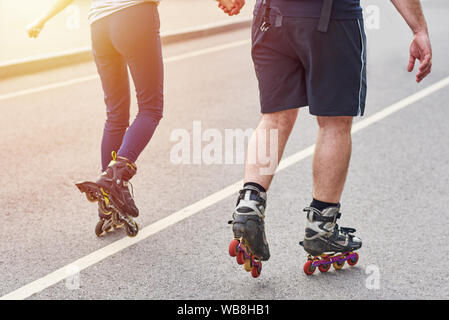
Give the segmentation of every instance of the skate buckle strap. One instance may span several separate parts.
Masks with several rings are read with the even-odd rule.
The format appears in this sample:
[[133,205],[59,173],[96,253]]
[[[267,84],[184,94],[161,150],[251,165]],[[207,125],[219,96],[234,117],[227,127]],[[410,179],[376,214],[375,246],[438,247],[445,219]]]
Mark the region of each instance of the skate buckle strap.
[[257,192],[257,195],[260,196],[260,190],[257,188],[251,185],[248,185],[246,186],[242,189],[239,191],[240,195],[240,196],[244,196],[245,192],[249,190]]
[[[307,212],[307,219],[310,221],[317,221],[329,223],[333,223],[338,219],[341,217],[341,213],[339,211],[336,216],[331,217],[323,216],[321,212],[317,209],[313,207],[308,207],[303,210],[305,212]],[[309,215],[312,213],[312,216]]]
[[348,235],[349,234],[355,233],[356,231],[356,229],[348,227],[342,227],[341,226],[340,231],[343,233]]
[[251,185],[248,185],[239,191],[239,195],[238,200],[236,205],[242,200],[250,201],[250,199],[251,193],[247,196],[248,191],[252,191],[256,192],[256,197],[255,201],[256,201],[264,205],[265,207],[266,199],[261,196],[261,191],[257,188]]

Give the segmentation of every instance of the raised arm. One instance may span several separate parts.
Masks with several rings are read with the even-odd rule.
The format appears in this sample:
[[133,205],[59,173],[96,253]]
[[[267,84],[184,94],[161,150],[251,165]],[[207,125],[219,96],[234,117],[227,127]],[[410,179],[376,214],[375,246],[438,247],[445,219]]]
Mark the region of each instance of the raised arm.
[[47,22],[56,15],[63,10],[75,0],[58,0],[45,12],[34,22],[27,27],[27,31],[29,35],[29,37],[35,38],[39,35],[45,24]]
[[410,56],[407,71],[412,72],[417,58],[420,62],[420,64],[418,72],[416,76],[416,81],[419,82],[427,76],[431,72],[432,62],[432,51],[426,22],[421,5],[420,0],[391,0],[391,1],[409,26],[414,35],[410,48]]

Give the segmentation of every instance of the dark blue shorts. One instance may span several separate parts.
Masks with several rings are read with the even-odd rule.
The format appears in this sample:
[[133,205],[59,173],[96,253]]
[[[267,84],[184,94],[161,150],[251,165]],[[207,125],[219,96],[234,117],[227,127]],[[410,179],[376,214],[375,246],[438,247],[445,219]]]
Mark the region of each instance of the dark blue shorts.
[[355,116],[364,114],[366,95],[366,38],[364,30],[363,19],[331,19],[327,32],[321,32],[317,30],[319,18],[313,18],[282,16],[280,10],[273,10],[270,18],[271,26],[266,32],[260,30],[265,9],[258,0],[254,12],[254,18],[252,30],[252,56],[259,84],[261,107],[261,113],[271,113],[294,108],[309,106],[309,111],[312,115],[321,116]]

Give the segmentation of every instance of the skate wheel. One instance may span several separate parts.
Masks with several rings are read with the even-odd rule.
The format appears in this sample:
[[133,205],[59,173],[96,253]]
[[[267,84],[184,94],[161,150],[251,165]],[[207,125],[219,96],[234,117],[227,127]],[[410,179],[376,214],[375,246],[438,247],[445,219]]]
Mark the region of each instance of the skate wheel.
[[335,270],[341,270],[343,267],[345,263],[345,261],[341,261],[343,262],[333,262],[333,264],[332,264]]
[[114,224],[114,228],[117,229],[123,228],[124,226],[124,224],[122,223],[116,223],[118,224]]
[[139,227],[137,223],[135,221],[134,224],[134,228],[132,228],[128,225],[126,225],[125,231],[127,235],[127,236],[131,237],[135,237],[138,233],[139,231]]
[[109,219],[111,216],[112,211],[111,211],[107,213],[103,213],[103,212],[100,208],[98,211],[98,216],[101,218],[105,219]]
[[312,275],[315,271],[316,267],[312,266],[313,262],[312,260],[308,260],[304,265],[303,269],[306,275]]
[[86,192],[85,194],[88,201],[91,202],[96,202],[97,200],[94,195],[90,192]]
[[98,200],[98,205],[99,209],[103,214],[108,216],[112,213],[112,209],[103,202],[105,201],[100,200],[99,202]]
[[245,271],[250,272],[253,268],[251,261],[251,259],[246,259],[244,263],[244,267]]
[[359,256],[356,252],[352,252],[354,253],[350,254],[354,256],[354,258],[351,258],[347,260],[347,261],[350,266],[354,266],[358,263],[359,257]]
[[103,231],[103,226],[105,221],[104,219],[100,219],[96,226],[95,231],[95,235],[96,233],[97,237],[102,237],[105,233],[104,229]]
[[233,239],[230,243],[229,248],[229,255],[232,257],[236,257],[236,256],[239,251],[238,246],[240,242],[237,239]]
[[253,278],[258,278],[260,276],[262,269],[262,264],[259,262],[258,266],[254,266],[251,271],[251,274]]
[[327,272],[330,268],[331,266],[330,262],[329,264],[323,264],[318,266],[319,271],[323,273]]
[[236,257],[236,260],[239,265],[245,264],[244,263],[244,256],[243,251],[239,251]]

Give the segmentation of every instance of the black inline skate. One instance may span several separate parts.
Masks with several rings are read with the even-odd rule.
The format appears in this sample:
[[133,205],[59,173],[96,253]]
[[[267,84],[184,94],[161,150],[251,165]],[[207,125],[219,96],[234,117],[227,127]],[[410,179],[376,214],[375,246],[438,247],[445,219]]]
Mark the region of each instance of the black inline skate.
[[303,268],[304,272],[308,275],[312,275],[317,267],[322,272],[327,272],[330,268],[332,264],[335,270],[341,270],[347,260],[350,266],[357,264],[359,258],[358,254],[354,251],[360,249],[362,245],[362,241],[353,235],[357,231],[352,228],[339,227],[335,220],[340,218],[339,206],[326,208],[322,211],[312,207],[305,208],[304,210],[307,214],[307,220],[305,232],[305,239],[299,243],[309,254],[308,259]]
[[266,193],[259,190],[253,186],[247,186],[240,190],[236,208],[233,214],[233,220],[228,222],[232,227],[234,237],[229,246],[229,253],[231,257],[236,257],[237,263],[241,265],[243,264],[246,271],[250,272],[255,279],[260,276],[262,269],[262,261],[267,261],[270,257],[269,247],[266,238],[264,227],[264,215],[266,204]]
[[86,194],[87,199],[92,202],[98,202],[99,214],[100,219],[95,229],[97,236],[101,236],[113,230],[124,226],[128,236],[133,237],[137,235],[139,230],[138,224],[131,218],[138,216],[139,212],[135,204],[131,193],[129,189],[128,181],[135,175],[137,168],[135,164],[130,163],[128,159],[116,156],[115,151],[111,155],[113,159],[106,170],[102,173],[99,179],[95,182],[88,181],[75,184],[81,192]]

